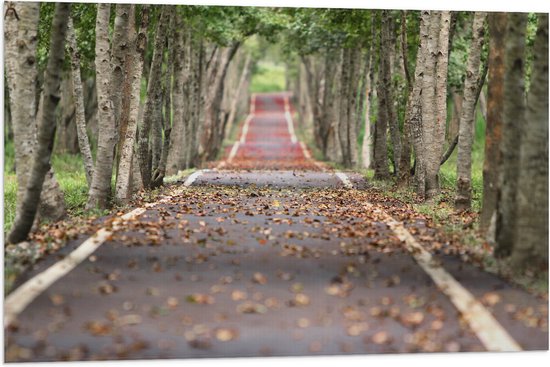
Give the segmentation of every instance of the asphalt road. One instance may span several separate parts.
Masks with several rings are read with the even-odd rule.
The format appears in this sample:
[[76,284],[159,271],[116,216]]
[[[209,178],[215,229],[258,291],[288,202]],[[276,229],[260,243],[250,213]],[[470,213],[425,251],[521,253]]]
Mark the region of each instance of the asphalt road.
[[[367,194],[368,183],[360,175],[350,172],[338,174],[312,159],[310,153],[294,136],[290,105],[285,94],[255,95],[248,124],[243,124],[238,143],[227,150],[225,161],[169,188],[163,201],[148,207],[137,218],[104,222],[111,231],[100,246],[52,284],[39,292],[5,329],[5,361],[41,361],[273,356],[336,355],[384,353],[484,351],[488,348],[476,319],[459,310],[454,300],[433,279],[380,213],[389,210],[389,203]],[[434,260],[488,312],[503,331],[521,350],[546,350],[548,346],[548,303],[451,255],[432,250]],[[35,278],[87,240],[79,237],[57,255],[46,258],[19,279],[19,285]],[[431,251],[434,233],[421,219],[401,222],[420,245]]]

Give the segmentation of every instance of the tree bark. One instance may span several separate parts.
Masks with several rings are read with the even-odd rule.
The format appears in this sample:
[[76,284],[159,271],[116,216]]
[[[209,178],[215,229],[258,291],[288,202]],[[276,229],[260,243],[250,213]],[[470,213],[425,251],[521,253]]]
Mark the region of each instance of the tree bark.
[[151,128],[157,124],[160,117],[159,111],[162,99],[162,94],[161,73],[167,28],[170,14],[168,6],[163,6],[156,30],[153,48],[153,58],[152,58],[147,87],[147,95],[142,119],[139,124],[138,155],[138,159],[144,189],[150,188],[152,173],[151,168],[150,139]]
[[83,159],[85,172],[88,186],[91,184],[93,172],[93,160],[87,132],[86,125],[82,83],[81,79],[80,62],[80,54],[78,50],[75,33],[73,26],[72,17],[69,16],[67,30],[67,46],[71,60],[70,62],[72,75],[72,86],[75,108],[75,121],[77,130],[78,142],[79,148]]
[[538,26],[533,50],[534,60],[532,64],[531,82],[527,102],[525,124],[522,128],[518,187],[517,196],[517,218],[515,234],[515,241],[511,257],[512,264],[516,270],[523,270],[527,268],[544,271],[548,269],[548,154],[548,123],[549,119],[548,110],[548,101],[549,97],[548,82],[548,14],[538,14]]
[[[486,233],[489,228],[492,218],[496,218],[496,212],[498,196],[498,173],[501,162],[500,145],[502,140],[503,112],[505,64],[504,60],[505,42],[505,34],[507,26],[507,17],[506,13],[490,13],[488,17],[489,31],[490,35],[489,40],[489,58],[488,63],[489,67],[487,109],[487,120],[485,136],[485,150],[483,168],[483,189],[482,208],[480,218],[480,229]],[[489,238],[490,242],[494,242],[494,233],[487,233]]]
[[225,130],[225,135],[231,131],[236,115],[237,111],[237,105],[239,101],[242,96],[243,87],[250,73],[250,66],[252,58],[250,52],[247,52],[246,56],[237,87],[232,101],[228,118],[227,122],[227,126]]
[[[112,68],[111,83],[113,87],[118,88],[124,85],[125,77],[125,64],[130,47],[128,37],[128,29],[130,21],[134,22],[134,18],[130,19],[131,9],[131,4],[117,4],[114,25],[112,41],[112,51],[111,58]],[[113,106],[113,111],[115,118],[115,129],[118,134],[122,109],[122,93],[116,92],[111,95]]]
[[379,51],[378,81],[377,85],[378,107],[378,115],[375,127],[374,154],[374,177],[377,179],[386,179],[389,177],[387,141],[388,112],[386,94],[385,91],[387,81],[386,77],[385,62],[383,59],[387,56],[384,49],[384,37],[381,32],[380,36]]
[[110,54],[109,35],[110,4],[105,4],[101,3],[97,5],[96,32],[96,47],[95,45],[96,57],[95,61],[96,69],[96,84],[98,100],[98,142],[94,172],[91,183],[86,208],[91,209],[95,208],[102,209],[108,209],[111,192],[111,183],[114,155],[114,147],[116,143],[115,121],[114,108],[111,95],[115,86],[111,84],[111,75],[112,75]]
[[[371,111],[370,106],[372,102],[372,92],[371,90],[374,70],[372,66],[373,62],[373,48],[372,46],[374,42],[371,42],[369,48],[364,72],[365,74],[365,82],[364,86],[365,100],[364,107],[365,105],[364,114],[364,133],[361,148],[361,160],[363,168],[367,169],[371,167],[372,156],[371,155],[371,142],[372,138],[371,133],[371,126],[370,115]],[[374,40],[374,21],[371,30],[372,39]]]
[[172,99],[173,118],[169,150],[167,158],[167,174],[172,175],[185,168],[185,114],[189,112],[186,111],[184,90],[188,74],[185,60],[188,56],[186,50],[185,36],[183,27],[183,23],[180,17],[175,17],[175,28],[174,71],[174,79]]
[[[25,195],[34,153],[36,149],[37,129],[36,122],[37,104],[37,79],[38,75],[36,54],[37,50],[39,15],[39,3],[17,2],[19,3],[11,3],[5,14],[5,48],[6,78],[8,83],[10,108],[13,128],[17,187],[16,213],[20,211]],[[63,195],[55,178],[52,167],[46,177],[45,188],[40,198],[39,217],[56,221],[65,215],[65,208]]]
[[[415,180],[416,192],[419,197],[424,198],[426,191],[426,181],[425,156],[427,153],[425,147],[427,143],[426,139],[428,127],[428,124],[424,121],[428,114],[424,111],[425,101],[430,93],[429,99],[433,99],[433,63],[430,62],[428,69],[428,60],[430,60],[428,43],[430,38],[430,29],[431,15],[429,11],[422,11],[420,25],[420,40],[417,52],[417,56],[415,72],[415,81],[413,91],[409,97],[406,112],[406,122],[410,124],[412,133],[415,156],[415,169],[414,174]],[[433,107],[429,115],[433,120]],[[430,89],[425,93],[422,92],[427,86]],[[429,82],[426,81],[427,73],[431,79]]]
[[61,153],[74,154],[79,153],[77,132],[75,120],[75,105],[74,94],[72,90],[72,77],[70,72],[63,72],[60,90],[60,95],[61,97],[58,108],[56,112],[57,125],[54,151]]
[[128,202],[131,197],[132,189],[132,177],[134,158],[134,146],[136,138],[136,131],[139,119],[141,82],[143,73],[144,62],[147,45],[147,32],[149,21],[149,5],[143,5],[141,11],[141,22],[138,34],[133,45],[134,51],[133,61],[131,64],[131,73],[127,77],[131,82],[131,91],[129,97],[129,101],[127,126],[125,130],[125,135],[121,149],[120,162],[116,180],[115,197],[118,204],[124,204]]
[[506,36],[503,117],[503,135],[500,149],[502,161],[499,177],[499,196],[496,223],[496,240],[495,257],[506,257],[510,255],[513,248],[517,214],[516,195],[517,191],[520,156],[518,146],[521,146],[521,130],[525,123],[525,87],[524,83],[525,61],[525,38],[527,19],[527,13],[509,13],[508,18]]
[[471,206],[471,177],[472,151],[474,135],[476,103],[478,97],[477,88],[481,78],[480,66],[481,62],[481,52],[483,45],[485,33],[484,30],[486,13],[480,12],[475,12],[472,25],[472,41],[467,63],[466,78],[464,84],[462,111],[459,126],[458,150],[457,163],[457,190],[455,198],[455,208],[458,210],[468,210]]
[[[401,152],[399,163],[399,169],[398,182],[401,184],[408,184],[410,177],[411,155],[411,138],[412,140],[411,131],[411,126],[408,122],[405,116],[403,123],[403,130]],[[401,24],[401,34],[400,34],[402,58],[402,68],[406,83],[406,88],[405,92],[407,103],[408,105],[409,98],[413,90],[413,80],[409,69],[408,56],[407,26],[406,22],[407,20],[406,11],[402,11]],[[407,104],[405,107],[405,115],[407,110]]]
[[386,110],[387,123],[389,127],[392,146],[392,160],[394,168],[394,175],[399,176],[399,163],[401,155],[401,140],[399,127],[394,105],[394,97],[392,79],[392,73],[393,67],[392,62],[391,51],[393,47],[391,37],[392,20],[388,10],[382,11],[381,34],[381,42],[380,65],[381,73],[379,74],[384,87],[380,89],[380,93],[384,93],[385,106]]
[[13,227],[8,238],[8,243],[18,243],[26,239],[32,227],[36,215],[45,178],[50,168],[50,160],[53,148],[56,127],[55,114],[55,109],[59,101],[60,77],[64,56],[64,46],[67,24],[67,20],[70,15],[70,3],[57,3],[55,10],[51,32],[51,37],[49,55],[45,78],[41,112],[39,116],[38,140],[33,159],[31,173],[27,184],[23,202],[20,209],[17,213]]
[[[429,50],[434,63],[433,72],[434,82],[428,78],[424,78],[424,80],[432,83],[435,88],[435,92],[433,96],[433,109],[429,105],[428,110],[424,110],[425,105],[423,105],[423,118],[428,117],[426,135],[427,142],[426,147],[427,152],[425,165],[426,171],[426,197],[429,201],[439,194],[440,190],[438,176],[445,135],[447,108],[446,100],[447,92],[448,47],[448,43],[450,20],[450,12],[444,11],[434,15],[431,26],[432,42],[429,42]],[[426,83],[423,92],[431,96],[432,92],[428,92],[430,87]],[[430,70],[426,75],[432,75]],[[427,97],[426,102],[429,104]]]

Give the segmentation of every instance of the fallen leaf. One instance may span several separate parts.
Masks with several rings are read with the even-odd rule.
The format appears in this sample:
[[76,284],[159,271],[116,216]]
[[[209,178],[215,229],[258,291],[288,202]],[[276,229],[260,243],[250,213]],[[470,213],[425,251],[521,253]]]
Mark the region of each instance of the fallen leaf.
[[501,298],[499,294],[495,292],[487,292],[489,293],[485,293],[482,298],[482,303],[488,306],[492,306],[491,307],[495,305],[501,301]]
[[267,307],[261,304],[249,302],[245,302],[237,306],[237,312],[245,314],[263,314],[267,312]]
[[140,315],[136,314],[128,314],[118,318],[116,322],[117,326],[134,325],[139,324],[142,322],[142,318]]
[[203,304],[210,305],[214,303],[214,297],[204,294],[195,293],[186,297],[186,301],[190,303]]
[[372,342],[378,345],[386,344],[390,342],[392,340],[391,339],[388,333],[384,331],[379,331],[381,332],[378,332],[372,336]]
[[112,328],[111,324],[97,321],[90,321],[92,322],[87,322],[85,325],[85,329],[91,334],[95,336],[103,336],[111,334]]
[[302,328],[306,328],[310,326],[310,321],[306,318],[300,318],[297,322],[298,327]]
[[221,340],[219,341],[225,342],[233,340],[238,336],[237,332],[233,329],[224,328],[220,328],[215,331],[215,333],[216,339]]
[[177,307],[179,303],[179,300],[175,297],[169,297],[166,302],[168,306],[168,307],[173,309]]
[[411,327],[415,327],[421,324],[424,319],[424,315],[421,311],[417,311],[415,312],[411,312],[401,315],[401,321],[404,326]]
[[265,285],[267,282],[267,277],[261,273],[260,272],[256,272],[255,274],[254,272],[253,279],[252,277],[253,282],[261,285]]
[[59,294],[52,294],[54,295],[50,295],[50,299],[52,303],[56,306],[57,306],[61,305],[65,303],[65,300],[63,296]]
[[231,295],[232,300],[234,301],[238,301],[247,299],[247,293],[239,290],[234,290]]

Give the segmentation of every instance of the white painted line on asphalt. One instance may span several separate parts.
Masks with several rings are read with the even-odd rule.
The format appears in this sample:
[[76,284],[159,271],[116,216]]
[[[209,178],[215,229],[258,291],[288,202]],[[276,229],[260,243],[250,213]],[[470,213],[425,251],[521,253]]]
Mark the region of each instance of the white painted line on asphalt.
[[285,95],[284,100],[285,116],[292,144],[293,143],[297,143],[297,138],[295,134],[294,126],[292,118],[290,111],[289,101],[287,95]]
[[300,141],[299,143],[301,147],[305,158],[311,160],[312,158],[304,142]]
[[438,287],[451,301],[488,351],[496,352],[507,351],[521,351],[522,349],[486,308],[465,288],[450,274],[440,265],[435,262],[431,254],[419,244],[409,231],[404,227],[402,223],[395,220],[390,216],[386,214],[388,218],[387,223],[401,241],[405,242],[409,251],[419,265],[432,279]]
[[[173,194],[165,197],[157,202],[144,204],[145,207],[137,208],[132,211],[114,219],[112,225],[112,229],[102,228],[86,240],[62,260],[54,264],[44,271],[40,273],[23,284],[7,296],[4,303],[4,328],[10,325],[27,306],[50,286],[58,280],[67,274],[93,253],[105,242],[110,239],[114,231],[121,227],[123,222],[137,217],[145,212],[148,208],[167,201],[171,198],[178,195],[183,189],[179,189]],[[183,184],[183,188],[191,186],[195,180],[205,172],[210,171],[205,169],[197,171],[190,175]]]
[[342,172],[335,172],[335,175],[341,180],[345,187],[350,189],[353,188],[353,185],[346,174]]
[[185,181],[183,185],[186,187],[187,187],[193,184],[195,180],[205,172],[209,171],[207,170],[198,170],[191,174]]
[[[41,273],[30,279],[6,297],[4,304],[4,328],[10,325],[16,318],[31,302],[51,285],[62,277],[67,274],[95,251],[107,240],[111,237],[114,231],[103,228],[96,232],[93,236],[89,238],[62,260],[56,263]],[[113,225],[113,230],[116,230],[122,221],[135,218],[147,210],[144,208],[138,208],[114,220]]]
[[243,126],[242,133],[241,131],[240,143],[243,144],[245,143],[247,134],[248,134],[249,126],[251,121],[254,116],[252,113],[249,115],[248,115]]
[[[385,218],[386,223],[401,241],[405,242],[407,249],[421,268],[426,272],[438,287],[450,300],[488,351],[522,351],[521,347],[509,334],[487,309],[465,288],[439,264],[435,261],[430,252],[425,249],[403,225],[381,209],[376,209],[369,203],[364,203],[372,211],[381,213]],[[354,188],[349,179],[343,172],[335,172],[347,188]]]
[[231,162],[236,155],[237,152],[239,147],[240,143],[239,141],[235,141],[235,143],[233,145],[228,158],[228,162]]

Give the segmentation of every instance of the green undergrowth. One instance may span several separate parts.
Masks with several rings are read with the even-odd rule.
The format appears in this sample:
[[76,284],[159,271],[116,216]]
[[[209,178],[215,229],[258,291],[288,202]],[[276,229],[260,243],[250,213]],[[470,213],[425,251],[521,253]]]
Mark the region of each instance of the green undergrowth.
[[285,67],[282,65],[267,61],[260,61],[258,63],[253,71],[250,87],[250,91],[253,93],[278,92],[284,91],[286,86]]
[[[87,199],[88,187],[84,171],[82,159],[80,155],[67,154],[61,153],[55,153],[52,157],[52,166],[54,170],[56,178],[65,197],[65,203],[69,216],[78,216],[92,214],[84,209]],[[17,186],[16,176],[13,169],[14,155],[13,143],[10,141],[6,141],[4,159],[5,159],[4,170],[4,232],[9,231],[15,218],[15,213]]]
[[528,271],[521,273],[514,272],[508,260],[497,259],[483,248],[489,245],[480,230],[478,216],[481,196],[474,200],[472,211],[462,214],[454,210],[454,199],[455,189],[450,185],[442,185],[441,195],[428,202],[422,202],[417,196],[411,186],[400,187],[392,180],[375,180],[373,170],[357,170],[368,180],[370,187],[380,191],[386,196],[410,205],[416,212],[430,218],[437,228],[446,236],[460,238],[460,244],[467,250],[483,255],[481,264],[486,271],[502,276],[532,293],[544,296],[548,296],[548,273],[540,274]]

